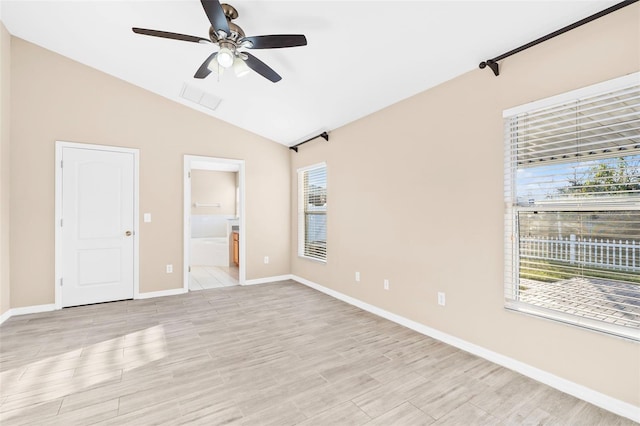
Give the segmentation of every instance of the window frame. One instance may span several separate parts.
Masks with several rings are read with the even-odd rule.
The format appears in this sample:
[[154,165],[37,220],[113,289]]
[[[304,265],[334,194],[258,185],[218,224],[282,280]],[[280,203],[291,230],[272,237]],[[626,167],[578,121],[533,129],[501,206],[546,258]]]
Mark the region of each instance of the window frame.
[[519,214],[530,212],[571,212],[640,210],[640,202],[629,200],[621,202],[612,201],[576,199],[567,202],[539,203],[532,205],[519,204],[517,197],[518,188],[517,175],[519,167],[510,132],[509,119],[519,115],[558,105],[603,93],[610,92],[640,83],[640,72],[628,75],[505,110],[503,114],[505,125],[504,191],[505,211],[504,221],[505,229],[504,305],[505,309],[523,313],[637,341],[640,341],[640,330],[633,327],[608,323],[604,321],[567,313],[557,310],[534,305],[520,300],[520,256]]
[[[326,201],[324,211],[316,211],[310,212],[306,211],[305,196],[306,191],[304,177],[305,173],[320,169],[324,169],[327,175],[327,166],[326,162],[322,162],[299,168],[296,173],[297,179],[298,206],[297,211],[298,217],[297,221],[298,231],[297,251],[298,257],[304,259],[325,264],[327,263],[327,240],[326,236],[327,230],[326,226],[328,214],[328,210]],[[307,219],[310,214],[317,215],[325,215],[325,249],[323,258],[319,257],[309,256],[308,254],[306,237],[307,233]],[[325,177],[325,191],[327,191],[328,181],[328,177]]]

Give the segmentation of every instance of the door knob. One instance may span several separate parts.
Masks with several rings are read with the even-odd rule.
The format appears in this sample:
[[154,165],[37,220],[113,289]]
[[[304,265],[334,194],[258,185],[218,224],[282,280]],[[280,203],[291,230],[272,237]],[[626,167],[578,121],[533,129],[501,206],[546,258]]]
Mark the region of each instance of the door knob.
[[126,231],[125,234],[126,236],[130,236],[132,235],[132,231]]

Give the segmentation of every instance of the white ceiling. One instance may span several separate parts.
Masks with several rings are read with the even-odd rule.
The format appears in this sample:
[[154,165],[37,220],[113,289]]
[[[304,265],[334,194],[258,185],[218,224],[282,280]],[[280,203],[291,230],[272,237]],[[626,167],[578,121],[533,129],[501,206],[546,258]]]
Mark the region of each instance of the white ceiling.
[[[185,42],[133,34],[133,26],[193,35],[208,38],[209,23],[199,0],[147,1],[61,1],[1,0],[0,17],[11,34],[284,145],[292,145],[327,130],[332,130],[476,68],[481,61],[498,55],[617,3],[613,1],[313,1],[228,0],[241,15],[234,22],[242,27],[247,35],[301,33],[307,36],[308,46],[287,49],[253,50],[253,54],[278,72],[284,79],[275,84],[254,73],[239,79],[229,70],[218,80],[214,73],[202,81],[192,78],[195,71],[215,48],[211,45]],[[222,99],[217,109],[212,111],[178,97],[186,82]]]

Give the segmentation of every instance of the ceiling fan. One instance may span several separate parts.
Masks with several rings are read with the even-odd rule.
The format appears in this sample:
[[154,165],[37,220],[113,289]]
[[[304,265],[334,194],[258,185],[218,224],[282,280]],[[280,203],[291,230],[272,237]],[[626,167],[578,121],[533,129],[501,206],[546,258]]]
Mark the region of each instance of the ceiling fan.
[[246,37],[244,31],[232,21],[238,17],[238,12],[234,7],[228,4],[222,4],[217,0],[200,0],[211,25],[209,32],[209,39],[200,37],[169,32],[142,28],[132,28],[133,32],[145,35],[199,43],[212,43],[218,46],[219,50],[211,54],[202,64],[195,73],[194,78],[204,79],[217,67],[221,71],[232,66],[238,76],[243,75],[251,69],[274,83],[280,81],[282,77],[260,60],[243,49],[264,49],[294,47],[307,45],[306,37],[302,35],[267,35]]

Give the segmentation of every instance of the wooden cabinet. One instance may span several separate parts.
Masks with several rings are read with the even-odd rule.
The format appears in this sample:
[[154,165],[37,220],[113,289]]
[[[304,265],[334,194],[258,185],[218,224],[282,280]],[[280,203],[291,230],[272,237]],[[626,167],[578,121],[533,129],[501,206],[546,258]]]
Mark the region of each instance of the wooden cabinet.
[[237,232],[233,232],[233,261],[236,266],[239,266],[239,233]]

